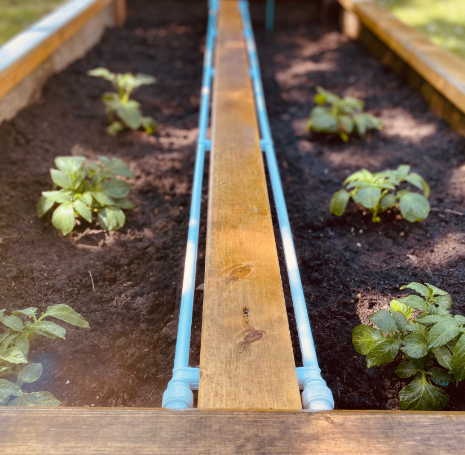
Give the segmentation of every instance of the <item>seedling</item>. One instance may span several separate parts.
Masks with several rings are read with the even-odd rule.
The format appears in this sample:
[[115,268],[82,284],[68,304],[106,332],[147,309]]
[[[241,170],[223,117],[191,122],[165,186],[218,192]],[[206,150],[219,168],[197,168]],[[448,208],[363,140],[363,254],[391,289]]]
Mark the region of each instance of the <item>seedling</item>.
[[344,142],[348,141],[350,133],[357,132],[360,137],[364,138],[368,130],[373,129],[381,130],[383,126],[381,120],[368,113],[363,112],[364,106],[364,102],[354,97],[348,97],[342,98],[317,86],[317,94],[314,99],[318,106],[313,108],[310,114],[310,120],[308,124],[308,131],[313,130],[320,133],[329,133],[338,134]]
[[[403,217],[411,223],[425,219],[429,215],[430,207],[428,200],[430,188],[423,178],[418,174],[410,171],[410,165],[401,165],[395,170],[388,170],[376,173],[372,173],[365,169],[355,172],[343,182],[347,189],[340,190],[333,195],[330,204],[330,212],[337,216],[342,216],[345,211],[350,198],[370,211],[372,215],[372,222],[380,222],[379,213],[398,206]],[[423,195],[412,191],[396,188],[404,181],[424,191]]]
[[38,363],[32,363],[25,366],[19,373],[15,383],[4,379],[0,379],[0,406],[60,406],[62,403],[49,392],[44,391],[38,392],[27,393],[22,390],[22,386],[28,383],[32,383],[36,381],[41,377],[43,370],[42,364]]
[[65,237],[75,228],[76,218],[80,216],[90,223],[93,221],[93,213],[97,214],[99,224],[104,230],[111,231],[117,230],[124,226],[126,217],[122,209],[133,209],[136,205],[126,197],[132,189],[131,185],[116,176],[133,177],[134,175],[121,159],[98,156],[99,162],[91,161],[79,156],[57,157],[54,161],[58,169],[51,169],[51,176],[56,188],[62,188],[43,192],[37,206],[37,213],[40,218],[57,204],[52,216],[52,223]]
[[[135,130],[143,127],[148,134],[152,134],[156,128],[156,123],[152,117],[147,116],[143,116],[138,102],[130,99],[131,92],[142,85],[148,85],[156,83],[156,78],[152,76],[144,74],[138,74],[134,75],[130,73],[121,74],[111,72],[105,68],[97,68],[88,72],[87,74],[94,77],[101,77],[112,83],[117,92],[105,92],[101,98],[106,107],[110,125],[107,129],[107,133],[111,135],[115,135],[126,127]],[[120,119],[115,121],[115,115]]]
[[454,303],[450,294],[432,285],[413,282],[400,288],[414,290],[419,295],[412,295],[390,302],[390,310],[380,310],[369,317],[378,328],[367,325],[360,325],[354,328],[352,334],[352,341],[357,352],[366,356],[368,368],[389,363],[395,360],[399,361],[395,374],[402,378],[413,378],[412,382],[402,389],[399,394],[401,408],[405,410],[441,410],[448,404],[449,397],[443,388],[451,384],[465,379],[465,316],[453,315],[449,312]]
[[[38,309],[34,307],[14,311],[9,315],[5,316],[5,310],[0,310],[0,321],[8,330],[0,336],[0,376],[10,376],[17,373],[19,365],[28,363],[28,356],[31,342],[39,335],[52,339],[60,338],[65,340],[66,329],[46,318],[53,318],[81,328],[89,328],[88,322],[78,313],[66,304],[57,304],[48,307],[45,313],[38,317]],[[0,379],[0,406],[58,406],[62,404],[50,392],[39,392],[27,393],[22,390],[23,384],[36,382],[41,376],[43,369],[41,364],[34,363],[25,366],[20,370],[15,383],[4,379]],[[26,316],[28,320],[23,320],[20,316]]]

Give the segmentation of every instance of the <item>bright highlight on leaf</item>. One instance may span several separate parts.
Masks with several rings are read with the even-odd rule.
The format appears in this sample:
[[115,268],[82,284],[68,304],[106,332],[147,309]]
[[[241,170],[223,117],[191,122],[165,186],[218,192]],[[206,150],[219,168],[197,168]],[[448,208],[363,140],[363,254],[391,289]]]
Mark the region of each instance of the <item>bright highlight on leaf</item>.
[[[138,74],[134,75],[130,73],[121,74],[119,73],[112,73],[105,68],[97,68],[88,72],[87,74],[94,77],[100,77],[105,79],[112,83],[117,92],[107,92],[103,94],[101,98],[106,107],[107,114],[111,125],[107,129],[108,135],[116,135],[126,127],[135,130],[143,127],[148,134],[152,134],[156,129],[157,125],[155,121],[152,117],[143,116],[138,102],[130,99],[131,92],[142,85],[149,85],[157,82],[156,78],[152,76],[143,74]],[[115,115],[118,117],[119,121],[115,119]]]
[[310,114],[310,120],[308,124],[308,131],[313,130],[320,133],[338,134],[344,142],[348,141],[349,135],[355,132],[361,137],[364,138],[368,130],[375,129],[382,130],[382,122],[377,118],[372,115],[363,112],[364,106],[363,101],[350,97],[341,98],[333,93],[327,91],[320,87],[317,87],[317,94],[315,97],[315,102],[318,106],[313,108]]
[[412,382],[401,390],[399,394],[401,408],[405,410],[441,410],[447,405],[449,398],[443,388],[449,386],[465,379],[465,317],[458,315],[453,316],[449,311],[453,304],[452,298],[447,292],[427,283],[422,284],[414,282],[402,287],[401,289],[410,289],[421,295],[411,295],[392,301],[389,310],[381,310],[371,315],[371,319],[378,328],[367,325],[356,326],[352,333],[352,341],[357,352],[366,356],[367,368],[392,362],[396,359],[400,360],[396,370],[398,376],[405,379],[412,378]]
[[57,204],[52,216],[52,224],[65,236],[72,232],[76,223],[76,218],[80,216],[90,224],[93,220],[93,215],[96,214],[100,225],[105,230],[112,231],[120,229],[125,223],[125,216],[122,210],[134,209],[135,204],[127,198],[133,187],[116,176],[133,178],[133,174],[121,159],[98,156],[99,162],[90,161],[83,157],[72,157],[56,157],[55,163],[59,170],[51,169],[51,175],[55,185],[62,188],[42,192],[42,196],[37,205],[37,213],[40,218]]
[[[330,204],[330,212],[337,216],[342,216],[346,208],[350,198],[372,213],[372,221],[377,222],[381,221],[379,214],[389,209],[398,207],[403,217],[410,222],[421,221],[429,215],[430,205],[427,199],[430,193],[429,187],[422,177],[415,173],[410,173],[410,166],[402,165],[396,170],[388,170],[376,173],[372,173],[365,169],[359,170],[348,177],[344,182],[346,189],[340,190],[333,195]],[[403,189],[397,190],[403,182],[407,182],[423,190],[423,195],[418,193]]]

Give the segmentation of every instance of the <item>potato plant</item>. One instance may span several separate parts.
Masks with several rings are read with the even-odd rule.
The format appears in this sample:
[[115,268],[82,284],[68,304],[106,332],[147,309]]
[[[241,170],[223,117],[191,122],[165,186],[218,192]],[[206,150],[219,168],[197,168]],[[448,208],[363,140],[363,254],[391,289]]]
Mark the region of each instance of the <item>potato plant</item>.
[[[111,135],[116,135],[126,127],[135,130],[143,127],[148,134],[152,134],[155,130],[157,125],[153,118],[148,116],[143,116],[140,107],[140,103],[130,98],[132,91],[140,86],[153,84],[157,81],[155,77],[144,74],[138,74],[134,75],[130,73],[121,74],[111,72],[105,68],[97,68],[88,72],[87,74],[94,77],[100,77],[112,83],[117,92],[105,92],[102,96],[102,102],[105,104],[110,124],[106,132]],[[115,114],[118,119],[120,120],[115,120]]]
[[56,205],[52,217],[52,223],[65,237],[75,228],[76,218],[80,216],[90,224],[93,220],[93,214],[97,215],[98,223],[104,230],[111,231],[117,230],[124,226],[126,218],[123,209],[132,209],[136,205],[126,197],[132,189],[131,185],[116,177],[133,177],[134,175],[121,159],[98,156],[99,162],[95,162],[79,156],[72,156],[68,157],[56,157],[55,162],[58,169],[51,169],[51,177],[55,185],[53,191],[44,191],[37,205],[37,213],[40,218]]
[[308,124],[308,131],[312,130],[321,133],[338,134],[344,142],[348,141],[350,134],[356,132],[360,137],[364,138],[368,130],[374,129],[381,130],[383,126],[381,120],[368,113],[363,112],[364,106],[364,102],[354,97],[348,97],[342,98],[318,86],[317,93],[314,99],[318,106],[314,107],[310,114],[310,120]]
[[405,410],[441,410],[448,404],[449,397],[443,388],[465,379],[465,316],[453,315],[449,312],[453,305],[453,300],[450,294],[428,283],[423,284],[414,282],[400,288],[410,289],[420,295],[410,295],[391,302],[389,310],[381,310],[371,315],[371,320],[378,328],[368,325],[360,325],[354,328],[352,334],[352,341],[357,352],[366,356],[367,368],[398,361],[396,374],[403,379],[414,378],[411,382],[400,391],[399,395],[401,408]]
[[[379,214],[389,209],[398,207],[403,217],[410,222],[421,221],[429,215],[430,207],[428,200],[430,189],[425,180],[418,174],[410,171],[410,165],[401,165],[395,170],[388,170],[376,173],[372,173],[365,169],[359,170],[348,177],[344,182],[346,189],[340,190],[333,195],[330,204],[330,212],[337,216],[342,216],[350,199],[372,212],[372,222],[380,222]],[[404,182],[408,183],[423,191],[423,194],[397,188]]]
[[[15,383],[5,379],[0,379],[0,405],[7,406],[57,406],[61,404],[50,392],[39,392],[27,393],[22,390],[23,384],[36,382],[41,376],[43,369],[41,364],[35,363],[27,365],[18,372],[20,364],[28,364],[28,357],[30,349],[30,345],[38,335],[51,339],[61,338],[65,340],[66,329],[49,318],[53,318],[81,328],[89,328],[88,322],[78,313],[66,304],[56,304],[48,307],[45,313],[38,317],[38,308],[32,307],[14,311],[9,315],[5,315],[6,310],[0,310],[0,323],[7,328],[6,332],[0,335],[0,376],[5,377],[17,375]],[[20,316],[26,317],[25,321]]]

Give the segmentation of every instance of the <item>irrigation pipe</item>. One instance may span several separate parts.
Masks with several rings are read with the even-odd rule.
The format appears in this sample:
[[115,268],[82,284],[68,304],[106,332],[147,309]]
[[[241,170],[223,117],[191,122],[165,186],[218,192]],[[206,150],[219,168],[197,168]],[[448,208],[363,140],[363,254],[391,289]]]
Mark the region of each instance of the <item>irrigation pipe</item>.
[[266,155],[272,189],[274,197],[284,251],[299,339],[303,362],[303,367],[297,368],[297,375],[302,394],[302,401],[304,409],[313,410],[330,410],[334,408],[334,400],[331,392],[322,378],[319,368],[309,319],[294,245],[275,152],[267,114],[258,59],[247,0],[241,0],[239,6],[242,18],[249,60],[250,74],[252,80],[260,129],[262,138],[259,143]]
[[199,369],[189,367],[189,356],[196,271],[198,247],[201,201],[205,156],[205,152],[211,149],[211,141],[206,138],[209,119],[212,77],[214,72],[213,65],[213,54],[216,31],[218,8],[218,0],[209,0],[209,14],[204,62],[198,137],[189,225],[181,302],[174,363],[173,376],[163,396],[162,407],[173,409],[184,409],[193,407],[193,395],[192,390],[198,389],[199,375]]

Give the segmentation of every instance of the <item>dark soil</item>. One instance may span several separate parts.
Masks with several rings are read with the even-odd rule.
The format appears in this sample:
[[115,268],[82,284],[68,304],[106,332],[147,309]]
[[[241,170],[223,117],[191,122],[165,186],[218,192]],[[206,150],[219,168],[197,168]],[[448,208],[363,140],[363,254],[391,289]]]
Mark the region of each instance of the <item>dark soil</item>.
[[[48,82],[41,101],[0,126],[0,308],[11,310],[32,306],[42,308],[55,303],[68,303],[89,320],[91,330],[68,328],[67,341],[36,340],[30,360],[44,363],[45,374],[36,387],[51,391],[67,406],[132,406],[159,407],[173,364],[196,140],[206,15],[206,1],[131,1],[131,14],[125,28],[107,31],[101,43],[84,58]],[[457,313],[465,314],[465,218],[456,213],[464,212],[465,186],[465,141],[439,120],[415,91],[361,48],[333,30],[318,26],[313,4],[306,2],[278,2],[276,33],[272,35],[263,32],[264,2],[252,3],[268,108],[312,325],[322,372],[335,396],[336,406],[343,409],[396,409],[402,381],[395,376],[393,365],[367,369],[363,358],[356,353],[351,342],[352,327],[368,320],[369,313],[388,306],[391,299],[403,295],[398,286],[415,280],[431,282],[454,295]],[[120,231],[108,234],[85,222],[64,240],[47,219],[37,220],[34,208],[40,192],[51,188],[49,173],[55,156],[71,154],[94,158],[99,153],[124,159],[135,173],[133,199],[139,207],[127,213],[127,223]],[[345,217],[337,218],[328,213],[329,200],[347,175],[363,166],[373,171],[396,167],[403,162],[412,165],[432,186],[430,218],[414,225],[397,218],[397,213],[383,214],[381,223],[375,224],[353,204]],[[144,72],[157,76],[158,84],[139,89],[134,96],[140,101],[145,115],[152,115],[159,124],[159,132],[151,137],[142,132],[127,132],[116,138],[106,136],[104,111],[98,97],[109,88],[106,82],[86,76],[88,70],[102,65],[114,71]],[[364,98],[368,111],[381,117],[386,128],[363,141],[355,137],[346,145],[335,138],[309,137],[305,127],[317,85],[339,93]],[[196,292],[191,365],[198,365],[201,321],[202,291]],[[447,410],[465,410],[464,387],[450,388],[451,402]],[[199,259],[197,284],[203,283],[203,253]],[[289,310],[297,363],[299,358],[292,314]],[[89,271],[96,285],[93,292]],[[284,282],[289,307],[289,293]]]

